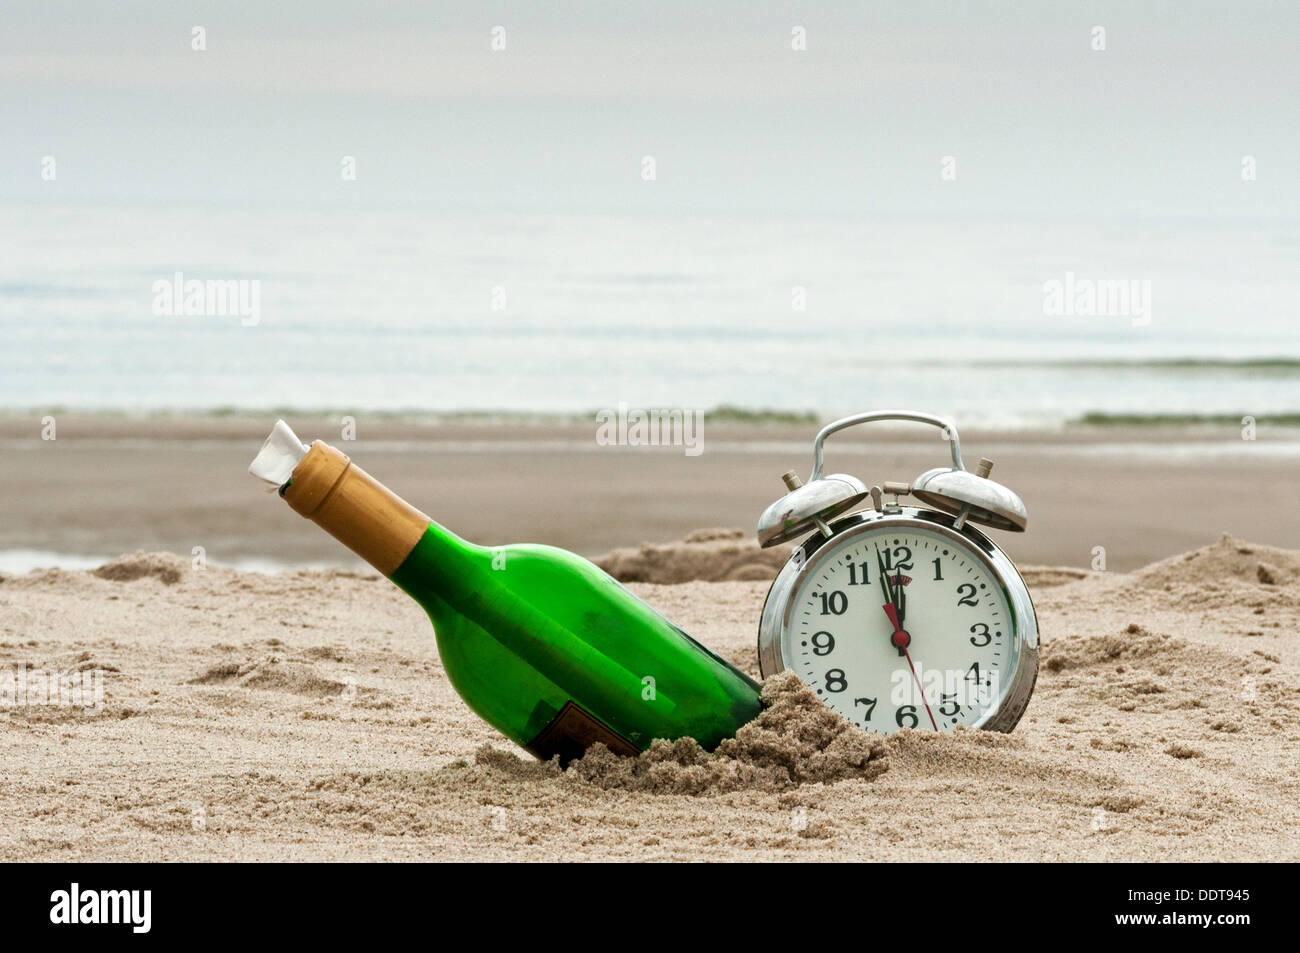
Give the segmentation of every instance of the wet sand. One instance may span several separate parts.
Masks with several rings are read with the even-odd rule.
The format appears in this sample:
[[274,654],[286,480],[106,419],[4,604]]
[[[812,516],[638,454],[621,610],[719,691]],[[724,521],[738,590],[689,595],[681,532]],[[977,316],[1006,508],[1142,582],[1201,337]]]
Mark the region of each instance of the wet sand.
[[[338,418],[288,417],[302,438],[332,441],[370,472],[460,535],[487,544],[540,540],[591,556],[621,547],[676,541],[700,526],[737,527],[750,534],[762,509],[784,492],[780,473],[810,471],[815,424],[704,423],[702,454],[689,457],[681,447],[640,448],[597,445],[594,422],[532,423],[357,421],[357,441],[342,441]],[[214,564],[255,566],[267,559],[294,565],[354,565],[349,553],[259,490],[245,471],[275,416],[128,418],[56,414],[56,440],[42,441],[40,414],[0,416],[0,491],[5,501],[0,550],[37,550],[108,558],[136,550],[190,553],[199,545]],[[1294,431],[1271,432],[1262,424],[1257,441],[1243,441],[1237,428],[1099,430],[1044,433],[963,433],[963,450],[970,467],[982,455],[996,460],[993,476],[1017,492],[1026,503],[1031,520],[1026,534],[998,534],[999,543],[1019,562],[1093,568],[1096,547],[1104,547],[1107,570],[1127,570],[1201,545],[1225,531],[1269,545],[1300,547],[1300,508],[1292,505],[1299,442]],[[948,460],[945,445],[922,428],[839,434],[828,443],[827,469],[851,472],[869,483],[909,479]]]

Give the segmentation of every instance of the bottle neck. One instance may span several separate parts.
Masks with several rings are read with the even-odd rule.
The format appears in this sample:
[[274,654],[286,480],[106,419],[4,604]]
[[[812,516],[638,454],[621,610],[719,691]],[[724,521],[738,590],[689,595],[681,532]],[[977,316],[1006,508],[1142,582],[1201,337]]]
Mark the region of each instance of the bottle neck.
[[391,577],[423,537],[431,522],[427,516],[407,503],[353,463],[344,453],[320,441],[316,441],[294,470],[290,481],[280,493],[296,512],[316,523],[387,577]]

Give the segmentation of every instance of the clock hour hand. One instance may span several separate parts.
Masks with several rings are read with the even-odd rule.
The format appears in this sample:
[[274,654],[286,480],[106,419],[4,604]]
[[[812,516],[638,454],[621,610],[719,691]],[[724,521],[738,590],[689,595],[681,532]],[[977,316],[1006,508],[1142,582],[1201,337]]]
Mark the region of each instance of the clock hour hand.
[[903,655],[911,640],[910,634],[902,628],[896,608],[892,603],[886,603],[883,608],[893,627],[893,631],[890,638],[891,643],[899,650],[899,654]]
[[910,635],[902,627],[903,618],[900,609],[899,601],[901,594],[893,585],[880,552],[877,549],[877,557],[882,589],[887,601],[882,607],[888,618],[893,629],[890,639],[891,643],[898,649],[900,655],[904,655],[911,640]]

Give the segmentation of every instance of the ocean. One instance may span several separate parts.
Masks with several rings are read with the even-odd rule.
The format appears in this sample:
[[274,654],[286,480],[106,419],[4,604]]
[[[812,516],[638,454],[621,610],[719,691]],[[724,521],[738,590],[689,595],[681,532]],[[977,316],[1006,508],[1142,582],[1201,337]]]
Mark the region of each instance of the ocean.
[[[834,218],[504,214],[424,209],[397,210],[8,204],[0,213],[0,408],[118,411],[329,410],[337,412],[586,414],[619,405],[760,414],[809,413],[820,419],[868,408],[899,406],[950,414],[965,426],[1040,427],[1252,416],[1300,424],[1300,226],[1195,222],[1059,224],[840,220]],[[230,299],[159,300],[194,283],[230,289]]]

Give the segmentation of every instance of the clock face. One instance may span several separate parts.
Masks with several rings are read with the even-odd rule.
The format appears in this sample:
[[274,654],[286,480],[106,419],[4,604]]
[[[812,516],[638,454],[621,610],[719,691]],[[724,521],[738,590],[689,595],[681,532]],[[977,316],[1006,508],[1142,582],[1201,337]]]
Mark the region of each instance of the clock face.
[[785,634],[784,654],[790,667],[832,708],[866,730],[887,734],[905,727],[932,731],[979,725],[997,709],[1018,666],[1019,642],[1004,587],[970,543],[957,542],[945,533],[909,526],[878,525],[825,543],[814,555],[792,597]]

